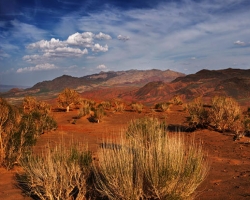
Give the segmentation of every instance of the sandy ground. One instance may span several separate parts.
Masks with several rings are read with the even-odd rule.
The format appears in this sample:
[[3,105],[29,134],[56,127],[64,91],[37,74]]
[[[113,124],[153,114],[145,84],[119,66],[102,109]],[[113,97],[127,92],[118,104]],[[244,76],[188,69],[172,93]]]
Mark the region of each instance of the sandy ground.
[[[197,195],[196,199],[205,200],[218,200],[222,199],[243,200],[250,199],[250,138],[245,137],[238,141],[233,141],[233,136],[230,134],[223,134],[209,130],[198,130],[191,133],[183,133],[189,137],[194,136],[197,141],[202,140],[204,148],[208,153],[210,162],[210,170],[206,179],[198,189]],[[49,142],[55,144],[63,139],[64,141],[75,140],[88,142],[89,147],[91,151],[95,152],[102,141],[102,138],[107,136],[119,134],[121,130],[125,128],[130,120],[147,116],[155,116],[165,121],[173,127],[177,125],[186,126],[186,121],[187,113],[183,111],[182,106],[173,106],[170,111],[165,113],[153,111],[148,108],[141,114],[129,111],[125,111],[121,113],[117,112],[108,112],[107,114],[100,123],[90,123],[86,117],[78,120],[76,124],[69,123],[70,120],[77,115],[77,111],[72,111],[68,113],[62,112],[55,112],[53,114],[58,123],[58,129],[52,132],[43,134],[39,139],[37,144],[34,149],[34,150],[38,152]],[[0,199],[7,200],[29,200],[29,197],[23,195],[20,189],[15,186],[14,174],[20,169],[16,168],[10,171],[0,168]]]

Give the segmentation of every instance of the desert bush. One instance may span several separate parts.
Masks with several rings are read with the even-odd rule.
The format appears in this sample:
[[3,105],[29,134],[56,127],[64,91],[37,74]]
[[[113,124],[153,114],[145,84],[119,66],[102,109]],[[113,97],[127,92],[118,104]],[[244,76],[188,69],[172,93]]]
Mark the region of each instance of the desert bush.
[[14,164],[18,164],[20,159],[22,155],[30,151],[31,147],[35,144],[37,139],[39,135],[45,131],[53,129],[57,127],[55,120],[44,110],[39,110],[35,108],[31,111],[26,111],[24,112],[16,107],[9,104],[3,99],[0,99],[0,111],[1,109],[0,118],[0,164],[8,169],[12,168]]
[[161,122],[156,118],[144,117],[146,118],[135,119],[137,120],[131,120],[125,132],[126,136],[131,140],[135,140],[137,144],[141,144],[144,148],[145,147],[150,143],[154,143],[155,136],[156,136],[159,134],[165,134],[165,131],[166,127],[165,123]]
[[232,98],[228,97],[219,97],[217,96],[212,99],[212,106],[210,111],[209,114],[211,124],[219,131],[223,131],[227,130],[237,132],[242,126],[241,117],[242,113],[240,107],[236,101]]
[[80,100],[80,96],[79,93],[72,89],[66,88],[58,95],[57,102],[60,108],[61,107],[66,108],[66,111],[69,112],[69,110],[70,106],[74,105],[79,104]]
[[154,108],[163,112],[168,111],[170,107],[171,103],[167,102],[161,102],[163,103],[159,103],[155,104]]
[[78,118],[80,118],[84,116],[89,115],[91,110],[91,102],[87,100],[83,100],[80,102],[80,106],[78,112]]
[[201,97],[197,97],[199,98],[195,98],[192,102],[188,103],[186,108],[190,116],[188,119],[189,125],[190,127],[195,128],[200,128],[198,127],[204,128],[208,126],[209,122],[208,115],[209,117],[208,111],[204,106],[204,104]]
[[101,104],[100,106],[99,106],[93,110],[94,112],[94,117],[93,115],[94,119],[101,121],[100,120],[105,116],[105,112],[103,107],[102,106]]
[[127,137],[124,138],[123,135],[115,140],[110,140],[104,143],[103,148],[99,149],[98,153],[99,163],[93,166],[96,180],[96,187],[99,192],[110,199],[186,199],[191,198],[198,186],[206,177],[209,168],[206,158],[206,154],[203,150],[201,144],[197,144],[192,140],[187,140],[178,133],[174,134],[167,133],[163,127],[165,126],[155,118],[132,120],[126,133]]
[[182,105],[183,103],[183,101],[181,97],[179,96],[175,96],[170,100],[170,104],[171,103],[175,105]]
[[98,150],[98,163],[93,165],[93,169],[95,176],[95,187],[98,192],[103,196],[109,197],[107,199],[114,200],[120,199],[125,200],[140,200],[143,196],[142,190],[143,186],[143,180],[142,173],[139,169],[139,163],[135,162],[139,162],[139,158],[137,154],[130,151],[133,147],[131,143],[127,143],[124,139],[120,139],[119,142],[120,145],[114,145],[118,140],[105,140],[103,143],[105,144]]
[[116,100],[114,101],[115,111],[120,112],[124,111],[125,109],[125,104],[123,102]]
[[106,110],[110,110],[112,106],[111,102],[109,101],[102,101],[101,103],[102,107]]
[[41,154],[35,155],[34,153],[28,154],[21,160],[21,165],[25,171],[19,175],[17,180],[20,187],[23,188],[26,193],[30,195],[36,196],[40,199],[49,200],[59,199],[57,200],[66,199],[86,199],[86,182],[90,172],[90,165],[92,160],[90,152],[88,151],[86,147],[78,143],[72,143],[69,148],[66,148],[64,142],[54,147],[53,148],[48,144],[46,149]]
[[141,113],[143,109],[143,104],[141,103],[132,103],[131,106],[133,111],[135,111],[139,113]]

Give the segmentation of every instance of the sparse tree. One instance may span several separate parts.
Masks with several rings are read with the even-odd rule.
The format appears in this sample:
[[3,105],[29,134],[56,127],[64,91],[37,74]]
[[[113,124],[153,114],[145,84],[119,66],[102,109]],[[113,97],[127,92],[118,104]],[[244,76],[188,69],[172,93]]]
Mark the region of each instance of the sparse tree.
[[59,105],[60,106],[65,108],[66,106],[66,111],[69,112],[69,109],[71,105],[79,103],[80,99],[80,97],[79,93],[72,89],[66,88],[65,88],[59,95],[57,99],[57,101]]

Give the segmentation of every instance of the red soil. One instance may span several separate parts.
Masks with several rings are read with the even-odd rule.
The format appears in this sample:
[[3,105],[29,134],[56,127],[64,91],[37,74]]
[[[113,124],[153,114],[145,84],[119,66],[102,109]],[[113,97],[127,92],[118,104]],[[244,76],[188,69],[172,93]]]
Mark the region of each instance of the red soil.
[[[206,200],[232,199],[243,200],[250,199],[250,138],[245,137],[238,141],[233,141],[233,136],[229,134],[223,134],[209,130],[198,130],[191,133],[182,133],[188,136],[195,136],[196,141],[202,139],[204,148],[208,153],[211,165],[209,173],[206,179],[198,189],[197,198],[195,199]],[[40,137],[34,151],[38,151],[45,146],[48,141],[53,144],[58,142],[61,140],[68,141],[72,139],[80,141],[87,141],[91,151],[95,152],[101,142],[103,137],[119,134],[120,131],[127,126],[128,122],[132,119],[147,116],[154,116],[158,117],[162,120],[166,120],[167,124],[186,126],[186,121],[187,113],[183,110],[181,106],[174,106],[167,113],[151,111],[148,107],[143,113],[138,113],[127,111],[121,113],[109,112],[107,114],[100,123],[90,123],[87,118],[81,118],[74,124],[69,123],[70,120],[77,115],[77,111],[72,111],[68,113],[62,112],[54,112],[54,116],[58,123],[58,130],[48,133],[46,133]],[[0,169],[0,199],[11,200],[18,200],[31,199],[31,198],[23,196],[21,190],[15,186],[14,174],[18,168],[11,171],[7,171],[4,169]]]

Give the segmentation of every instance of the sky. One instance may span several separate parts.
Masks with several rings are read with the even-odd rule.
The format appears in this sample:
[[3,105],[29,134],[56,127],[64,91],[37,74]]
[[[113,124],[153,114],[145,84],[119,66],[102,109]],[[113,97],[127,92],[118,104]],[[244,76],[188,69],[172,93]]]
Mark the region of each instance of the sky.
[[250,69],[250,0],[244,0],[125,0],[0,0],[0,84],[30,86],[45,80],[51,80],[64,74],[79,77],[104,71],[119,71],[133,69],[143,70],[154,69],[165,70],[169,69],[187,74],[195,73],[203,68],[212,70],[230,68]]

